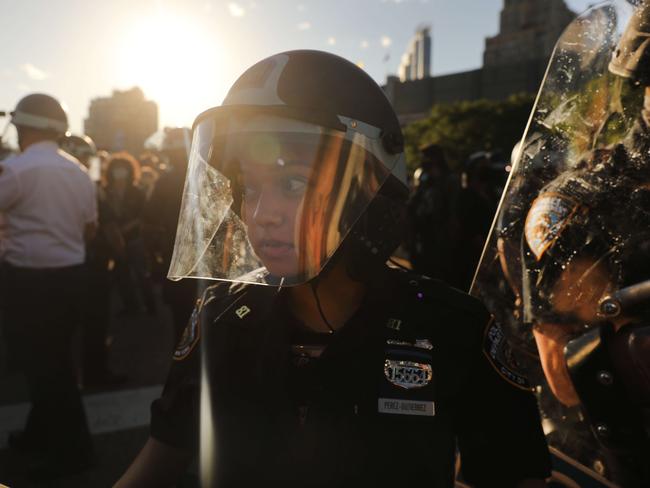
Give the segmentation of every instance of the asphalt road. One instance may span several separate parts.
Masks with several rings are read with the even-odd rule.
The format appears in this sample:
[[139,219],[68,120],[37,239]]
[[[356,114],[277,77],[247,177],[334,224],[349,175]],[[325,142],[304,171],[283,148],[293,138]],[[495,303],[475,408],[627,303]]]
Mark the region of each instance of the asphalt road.
[[[14,453],[7,448],[7,438],[10,432],[22,430],[29,407],[27,390],[24,377],[17,373],[9,373],[6,367],[6,352],[0,336],[0,427],[0,483],[13,488],[50,487],[110,487],[126,469],[147,439],[151,401],[159,395],[170,364],[171,353],[173,348],[173,336],[170,311],[160,300],[158,292],[157,297],[159,307],[156,316],[142,315],[120,318],[115,311],[119,306],[118,299],[114,299],[115,305],[109,333],[111,343],[110,366],[114,372],[126,374],[127,379],[119,388],[84,390],[83,395],[87,415],[94,442],[96,461],[90,469],[77,475],[44,483],[31,482],[20,470]],[[74,354],[77,359],[80,355],[79,340],[75,340]]]

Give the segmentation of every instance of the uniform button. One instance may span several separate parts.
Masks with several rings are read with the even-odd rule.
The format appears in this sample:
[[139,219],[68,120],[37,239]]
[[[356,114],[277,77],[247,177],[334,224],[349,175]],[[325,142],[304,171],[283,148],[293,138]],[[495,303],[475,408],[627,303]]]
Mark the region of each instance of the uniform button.
[[605,386],[610,386],[612,385],[614,380],[612,375],[610,372],[606,371],[599,371],[597,375],[598,382]]
[[596,431],[599,436],[605,438],[609,437],[610,432],[609,428],[606,424],[602,423],[598,423],[596,426]]

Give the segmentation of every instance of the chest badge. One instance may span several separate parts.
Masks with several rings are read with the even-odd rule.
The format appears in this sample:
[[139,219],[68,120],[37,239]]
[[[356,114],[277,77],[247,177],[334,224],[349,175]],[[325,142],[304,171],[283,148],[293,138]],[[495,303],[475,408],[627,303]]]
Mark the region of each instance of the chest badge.
[[386,324],[387,328],[399,331],[401,328],[402,321],[400,319],[390,318],[389,318]]
[[430,364],[407,361],[394,360],[386,359],[384,365],[384,373],[387,380],[392,384],[400,388],[409,389],[421,388],[427,386],[431,381],[433,376],[432,369]]

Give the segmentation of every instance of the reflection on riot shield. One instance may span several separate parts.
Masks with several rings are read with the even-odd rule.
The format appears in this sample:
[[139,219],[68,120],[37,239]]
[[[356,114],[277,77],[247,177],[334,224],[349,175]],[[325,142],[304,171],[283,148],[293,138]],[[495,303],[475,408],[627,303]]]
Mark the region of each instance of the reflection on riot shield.
[[578,17],[560,37],[519,149],[517,157],[471,290],[481,297],[511,338],[520,369],[537,388],[546,436],[559,461],[590,477],[594,486],[650,486],[650,244],[650,2],[612,1],[599,4]]

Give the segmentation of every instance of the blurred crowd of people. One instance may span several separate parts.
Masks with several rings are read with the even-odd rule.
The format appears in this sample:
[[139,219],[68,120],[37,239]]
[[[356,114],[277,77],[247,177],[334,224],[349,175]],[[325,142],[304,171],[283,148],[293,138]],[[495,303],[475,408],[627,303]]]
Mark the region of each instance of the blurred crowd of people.
[[498,152],[479,151],[471,155],[465,163],[455,171],[451,170],[442,147],[436,143],[421,147],[421,158],[419,166],[414,173],[412,183],[412,193],[408,207],[409,232],[405,244],[411,265],[417,272],[443,281],[461,290],[468,290],[470,286],[496,211],[510,169],[509,164]]
[[[183,137],[184,129],[179,128],[166,131],[163,150],[155,152],[147,151],[137,158],[125,151],[111,153],[98,151],[92,161],[97,167],[97,183],[98,228],[97,237],[87,245],[87,262],[91,299],[87,301],[89,319],[82,329],[87,332],[100,327],[102,331],[85,343],[91,347],[85,347],[84,385],[110,385],[124,378],[107,370],[106,350],[99,345],[104,344],[111,310],[118,306],[117,317],[137,316],[143,314],[155,317],[158,312],[154,289],[160,286],[163,301],[171,308],[176,340],[180,337],[196,298],[196,282],[168,282],[166,275],[172,255],[187,163],[187,151]],[[111,297],[117,300],[119,304],[110,304]]]

